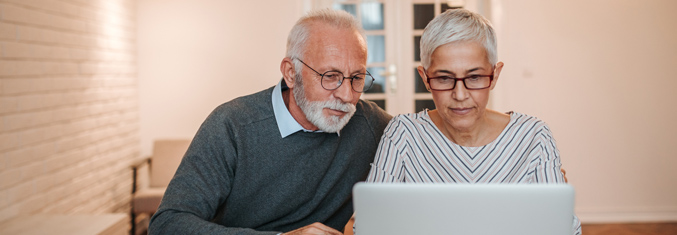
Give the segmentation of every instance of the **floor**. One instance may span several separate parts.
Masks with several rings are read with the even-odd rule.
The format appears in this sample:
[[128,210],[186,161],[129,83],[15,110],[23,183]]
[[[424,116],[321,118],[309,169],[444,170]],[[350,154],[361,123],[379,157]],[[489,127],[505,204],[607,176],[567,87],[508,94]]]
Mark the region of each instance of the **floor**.
[[670,223],[641,223],[619,224],[584,224],[582,227],[582,231],[584,235],[605,235],[609,234],[618,235],[677,235],[677,222]]

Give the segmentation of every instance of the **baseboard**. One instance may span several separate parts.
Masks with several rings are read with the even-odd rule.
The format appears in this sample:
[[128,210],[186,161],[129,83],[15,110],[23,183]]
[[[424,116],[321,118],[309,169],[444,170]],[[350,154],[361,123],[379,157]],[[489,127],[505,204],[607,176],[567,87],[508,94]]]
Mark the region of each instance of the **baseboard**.
[[577,208],[576,213],[582,223],[587,224],[612,223],[628,223],[639,222],[643,223],[650,222],[677,222],[677,207],[668,207],[654,208],[647,207],[643,208]]

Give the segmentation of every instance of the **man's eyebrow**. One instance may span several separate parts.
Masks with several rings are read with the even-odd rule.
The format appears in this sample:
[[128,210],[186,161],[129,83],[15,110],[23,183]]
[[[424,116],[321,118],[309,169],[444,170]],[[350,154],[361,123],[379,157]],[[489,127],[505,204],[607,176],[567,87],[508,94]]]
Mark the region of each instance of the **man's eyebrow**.
[[367,73],[367,69],[365,68],[366,69],[362,69],[354,71],[351,73],[352,75],[361,74],[365,74]]
[[[362,74],[366,74],[366,67],[365,69],[361,69],[354,71],[348,74],[351,75]],[[329,70],[324,71],[326,72],[331,72],[329,71],[338,72],[342,74],[344,72],[339,69],[334,67],[330,67]]]

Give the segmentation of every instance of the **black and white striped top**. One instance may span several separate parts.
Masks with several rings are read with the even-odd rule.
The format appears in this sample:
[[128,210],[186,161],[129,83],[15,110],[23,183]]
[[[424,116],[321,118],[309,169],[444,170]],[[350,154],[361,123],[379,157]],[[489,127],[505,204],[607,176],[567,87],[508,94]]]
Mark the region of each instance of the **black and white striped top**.
[[456,144],[445,137],[432,121],[426,110],[416,113],[398,115],[391,120],[383,135],[367,182],[446,182],[469,183],[564,183],[563,176],[560,171],[561,163],[556,145],[548,126],[542,121],[534,117],[514,112],[510,114],[510,122],[496,140],[484,146],[476,147],[466,147]]
[[[494,141],[484,146],[476,147],[463,147],[451,141],[435,126],[426,110],[417,113],[397,115],[389,123],[381,139],[367,182],[460,183],[565,183],[561,169],[560,156],[551,132],[546,123],[534,117],[514,112],[510,113],[510,122]],[[576,216],[573,222],[574,234],[581,234],[580,222]]]

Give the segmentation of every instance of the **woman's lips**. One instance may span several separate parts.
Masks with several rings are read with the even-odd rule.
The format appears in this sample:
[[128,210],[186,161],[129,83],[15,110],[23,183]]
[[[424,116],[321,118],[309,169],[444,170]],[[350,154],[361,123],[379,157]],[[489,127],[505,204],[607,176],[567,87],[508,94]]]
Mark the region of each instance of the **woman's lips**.
[[471,112],[472,108],[451,108],[452,112],[458,115],[464,115],[470,113],[470,110]]

